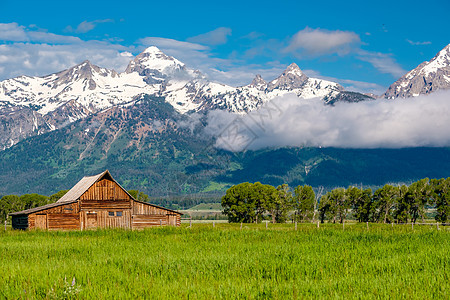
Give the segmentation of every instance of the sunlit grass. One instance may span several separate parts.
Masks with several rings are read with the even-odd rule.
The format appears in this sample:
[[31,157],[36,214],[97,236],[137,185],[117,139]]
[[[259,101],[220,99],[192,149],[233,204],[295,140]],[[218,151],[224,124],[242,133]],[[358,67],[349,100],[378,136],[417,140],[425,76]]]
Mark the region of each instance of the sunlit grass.
[[250,299],[357,298],[361,299],[390,298],[443,299],[450,295],[449,279],[450,255],[450,231],[443,227],[438,231],[435,226],[412,226],[375,224],[355,224],[342,225],[332,224],[299,224],[296,231],[293,224],[269,224],[268,228],[261,224],[232,224],[207,224],[194,224],[190,229],[186,223],[180,228],[156,228],[140,231],[104,230],[84,232],[26,232],[14,231],[0,232],[0,298],[95,298],[212,299],[220,298],[227,299],[245,298]]

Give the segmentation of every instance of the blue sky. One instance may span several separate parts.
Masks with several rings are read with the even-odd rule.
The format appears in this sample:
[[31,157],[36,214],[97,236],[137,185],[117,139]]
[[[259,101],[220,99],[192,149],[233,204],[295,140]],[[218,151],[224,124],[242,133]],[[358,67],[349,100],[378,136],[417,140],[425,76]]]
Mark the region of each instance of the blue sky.
[[275,79],[290,63],[295,62],[307,75],[337,81],[349,89],[380,94],[392,83],[407,71],[433,56],[450,42],[448,15],[450,11],[450,0],[410,1],[326,1],[170,1],[39,1],[20,1],[0,0],[0,80],[20,75],[44,75],[64,69],[88,59],[97,65],[123,71],[130,60],[147,46],[155,45],[168,54],[172,55],[194,68],[199,69],[214,80],[234,85],[248,84],[257,73],[267,80]]

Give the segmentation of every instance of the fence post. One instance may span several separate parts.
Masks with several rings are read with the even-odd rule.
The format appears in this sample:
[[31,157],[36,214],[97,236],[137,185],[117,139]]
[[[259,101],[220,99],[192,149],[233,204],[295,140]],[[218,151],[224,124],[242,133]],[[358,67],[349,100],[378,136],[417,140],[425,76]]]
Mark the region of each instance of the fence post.
[[412,221],[411,225],[412,223],[412,230],[414,230],[414,223]]
[[265,226],[266,224],[266,229],[268,229],[268,222],[264,222],[266,223]]
[[366,222],[367,230],[369,230],[369,226],[368,222]]
[[320,228],[320,221],[317,221],[317,228]]
[[215,221],[213,221],[213,229],[215,226]]
[[295,230],[297,230],[297,220],[295,223]]
[[5,219],[4,224],[5,232],[7,229],[7,219],[6,221]]
[[242,230],[242,225],[243,227],[242,221],[240,225],[240,230]]
[[345,221],[344,219],[342,223],[343,227],[343,230],[345,230]]
[[[437,230],[439,230],[439,222],[437,222]],[[6,230],[6,227],[5,228]]]
[[192,228],[192,218],[191,216],[189,224],[189,228]]

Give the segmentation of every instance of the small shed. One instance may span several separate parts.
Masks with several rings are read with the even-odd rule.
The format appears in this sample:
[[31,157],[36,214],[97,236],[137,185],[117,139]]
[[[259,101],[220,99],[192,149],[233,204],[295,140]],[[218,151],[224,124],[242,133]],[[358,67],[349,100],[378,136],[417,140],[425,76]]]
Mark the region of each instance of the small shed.
[[71,230],[82,230],[102,228],[115,228],[138,229],[155,226],[180,226],[182,214],[180,212],[137,200],[133,198],[130,194],[115,181],[108,170],[94,176],[84,177],[57,202],[38,207],[17,212],[11,213],[13,229]]

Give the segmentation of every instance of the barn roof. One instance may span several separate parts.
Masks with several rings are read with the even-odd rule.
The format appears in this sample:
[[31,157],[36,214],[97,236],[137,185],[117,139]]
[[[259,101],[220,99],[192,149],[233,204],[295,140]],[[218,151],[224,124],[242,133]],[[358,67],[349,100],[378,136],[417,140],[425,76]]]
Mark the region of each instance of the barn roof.
[[73,187],[62,197],[56,202],[58,203],[65,202],[75,200],[82,196],[91,186],[105,175],[107,174],[112,178],[108,170],[105,171],[99,174],[92,176],[88,176],[84,177]]
[[72,200],[74,201],[68,201],[61,203],[56,202],[41,206],[25,210],[17,212],[11,213],[8,215],[18,215],[29,214],[43,210],[59,206],[63,205],[77,202],[77,200]]

